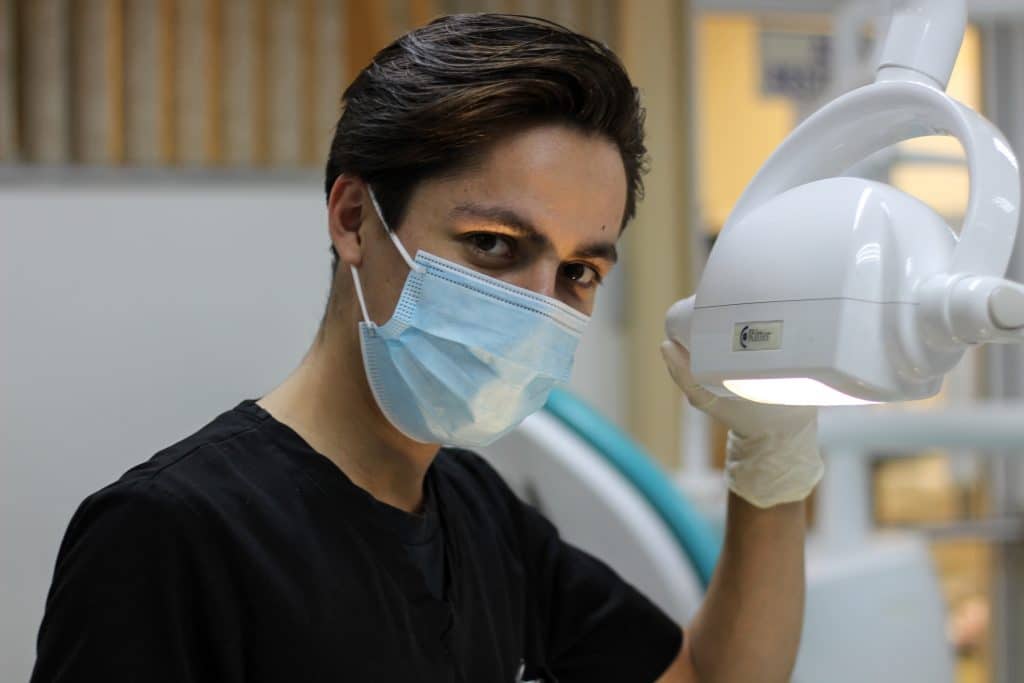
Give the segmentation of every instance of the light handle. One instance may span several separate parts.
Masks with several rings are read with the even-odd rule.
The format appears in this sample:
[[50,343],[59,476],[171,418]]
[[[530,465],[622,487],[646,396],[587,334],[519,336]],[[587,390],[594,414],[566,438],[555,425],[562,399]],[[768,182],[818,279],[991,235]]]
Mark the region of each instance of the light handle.
[[939,350],[953,350],[978,343],[1024,343],[1024,285],[998,277],[957,274],[938,274],[927,279],[918,287],[919,309],[924,337],[929,344]]

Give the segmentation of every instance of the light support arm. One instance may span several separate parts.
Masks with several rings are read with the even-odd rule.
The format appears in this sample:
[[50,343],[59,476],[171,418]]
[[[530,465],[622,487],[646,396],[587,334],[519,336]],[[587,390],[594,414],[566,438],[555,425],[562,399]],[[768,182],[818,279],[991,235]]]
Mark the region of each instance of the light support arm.
[[966,0],[896,0],[878,70],[878,80],[920,80],[923,75],[929,84],[942,90],[946,88],[961,46],[967,23]]
[[893,144],[917,137],[946,134],[957,138],[965,150],[971,182],[971,193],[958,244],[953,257],[952,272],[1001,276],[1005,274],[1016,235],[1019,211],[1020,185],[1018,163],[1002,133],[985,119],[936,88],[916,82],[888,81],[865,86],[840,97],[811,116],[788,137],[765,164],[740,198],[723,229],[723,233],[762,203],[794,187],[836,175],[870,155]]

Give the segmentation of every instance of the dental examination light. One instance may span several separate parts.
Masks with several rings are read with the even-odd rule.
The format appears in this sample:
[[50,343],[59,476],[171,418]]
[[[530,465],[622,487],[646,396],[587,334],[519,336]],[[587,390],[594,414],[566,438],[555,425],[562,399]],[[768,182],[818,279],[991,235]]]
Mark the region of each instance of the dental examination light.
[[[918,0],[897,3],[875,82],[836,98],[801,124],[771,156],[741,196],[715,243],[694,296],[673,304],[666,317],[666,334],[689,349],[694,379],[717,395],[787,405],[844,405],[922,399],[938,393],[944,374],[956,366],[968,346],[983,343],[1024,342],[1024,286],[1004,279],[1017,231],[1021,185],[1017,160],[998,128],[944,92],[966,28],[965,0]],[[970,179],[970,197],[959,238],[939,215],[918,200],[884,183],[838,175],[869,155],[898,142],[931,134],[957,137],[965,152]]]

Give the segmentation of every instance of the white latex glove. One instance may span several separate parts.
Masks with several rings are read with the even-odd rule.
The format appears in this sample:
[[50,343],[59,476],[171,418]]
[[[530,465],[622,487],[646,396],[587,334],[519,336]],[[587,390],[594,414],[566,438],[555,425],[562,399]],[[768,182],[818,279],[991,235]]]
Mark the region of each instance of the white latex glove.
[[727,442],[726,476],[730,490],[761,509],[806,498],[822,477],[823,465],[817,442],[817,407],[766,405],[738,398],[721,398],[702,387],[694,380],[690,370],[690,355],[686,347],[668,339],[661,344],[662,354],[671,375],[693,406],[729,427]]

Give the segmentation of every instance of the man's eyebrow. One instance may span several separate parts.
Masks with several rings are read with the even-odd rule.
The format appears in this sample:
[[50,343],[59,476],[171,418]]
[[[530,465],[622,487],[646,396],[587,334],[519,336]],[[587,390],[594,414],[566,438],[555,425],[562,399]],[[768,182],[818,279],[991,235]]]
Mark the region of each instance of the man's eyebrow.
[[464,203],[456,206],[451,212],[451,216],[465,216],[484,220],[510,228],[521,236],[536,244],[543,246],[548,246],[550,242],[546,235],[540,232],[529,219],[512,209],[499,206],[488,206],[472,203]]
[[[462,203],[453,208],[451,212],[451,216],[464,216],[480,219],[509,228],[536,245],[546,247],[551,245],[549,238],[537,229],[529,219],[511,208],[498,206],[487,206],[474,203]],[[618,259],[617,249],[614,242],[603,241],[586,244],[575,250],[573,256],[580,258],[593,258],[606,260],[614,264]]]
[[603,259],[615,264],[618,260],[618,254],[615,244],[611,242],[596,242],[581,246],[574,253],[574,257]]

